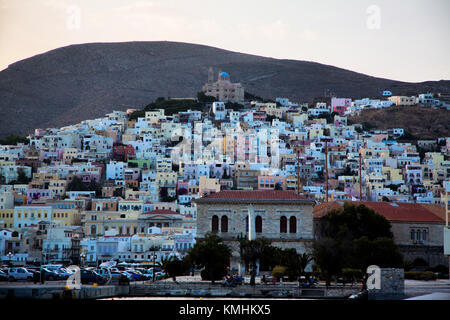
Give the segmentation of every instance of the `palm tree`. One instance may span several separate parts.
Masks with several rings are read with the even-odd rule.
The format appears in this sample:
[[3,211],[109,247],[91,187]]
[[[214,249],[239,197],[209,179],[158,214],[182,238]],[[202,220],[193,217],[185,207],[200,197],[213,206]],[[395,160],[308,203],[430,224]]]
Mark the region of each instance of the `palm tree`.
[[305,273],[305,269],[306,269],[308,265],[313,259],[311,255],[307,253],[302,253],[304,254],[299,255],[299,267],[301,275],[302,275]]
[[240,251],[241,259],[246,263],[250,264],[250,273],[251,277],[250,281],[250,285],[255,285],[255,281],[257,266],[257,262],[261,259],[266,248],[270,245],[270,241],[263,238],[259,238],[255,240],[248,240],[244,239],[240,241]]

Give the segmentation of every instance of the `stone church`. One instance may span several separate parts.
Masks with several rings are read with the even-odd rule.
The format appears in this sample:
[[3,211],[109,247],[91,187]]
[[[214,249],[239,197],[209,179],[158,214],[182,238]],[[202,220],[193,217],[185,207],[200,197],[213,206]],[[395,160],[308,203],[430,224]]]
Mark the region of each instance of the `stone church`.
[[219,72],[218,78],[216,82],[213,81],[213,75],[212,70],[210,67],[208,77],[208,82],[203,86],[202,90],[207,96],[211,96],[215,97],[218,101],[227,102],[231,102],[244,103],[244,90],[243,86],[239,83],[232,83],[230,79],[230,75],[226,72]]

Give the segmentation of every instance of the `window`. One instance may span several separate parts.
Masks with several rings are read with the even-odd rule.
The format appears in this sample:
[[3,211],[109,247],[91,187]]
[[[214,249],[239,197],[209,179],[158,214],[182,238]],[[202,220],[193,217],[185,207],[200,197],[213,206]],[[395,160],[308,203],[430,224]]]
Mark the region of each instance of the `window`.
[[297,231],[297,220],[295,216],[291,216],[289,220],[289,229],[290,233],[296,233]]
[[212,218],[212,222],[211,229],[213,232],[217,232],[219,227],[218,224],[219,224],[218,219],[218,218],[215,214]]
[[427,230],[423,230],[422,236],[422,240],[427,240]]
[[287,233],[287,218],[284,216],[283,215],[280,219],[280,233]]
[[222,216],[221,219],[221,232],[228,232],[228,217],[226,216]]
[[419,230],[417,230],[416,235],[417,240],[420,241],[421,239],[421,231]]
[[255,232],[258,233],[262,233],[262,217],[260,216],[256,216],[255,221]]

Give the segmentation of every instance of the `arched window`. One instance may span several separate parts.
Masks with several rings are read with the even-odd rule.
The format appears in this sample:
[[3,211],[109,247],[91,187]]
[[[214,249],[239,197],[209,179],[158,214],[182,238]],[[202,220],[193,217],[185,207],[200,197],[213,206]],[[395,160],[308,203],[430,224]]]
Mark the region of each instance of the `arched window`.
[[217,232],[219,228],[219,220],[217,216],[215,214],[212,218],[212,226],[211,228],[213,232]]
[[419,230],[417,230],[416,235],[417,240],[419,240],[420,242],[421,238],[421,231]]
[[248,217],[245,217],[243,222],[245,225],[246,226],[246,230],[244,231],[249,232],[249,228]]
[[284,216],[283,215],[280,219],[280,233],[287,233],[287,218]]
[[289,220],[289,232],[292,233],[296,233],[297,231],[297,220],[295,216],[291,216]]
[[228,232],[228,220],[227,216],[222,216],[221,219],[221,232]]
[[427,231],[425,230],[423,230],[422,236],[422,240],[427,240]]
[[255,232],[258,233],[262,233],[262,220],[261,216],[256,216],[255,221]]
[[412,229],[410,233],[411,237],[411,240],[415,240],[415,231]]

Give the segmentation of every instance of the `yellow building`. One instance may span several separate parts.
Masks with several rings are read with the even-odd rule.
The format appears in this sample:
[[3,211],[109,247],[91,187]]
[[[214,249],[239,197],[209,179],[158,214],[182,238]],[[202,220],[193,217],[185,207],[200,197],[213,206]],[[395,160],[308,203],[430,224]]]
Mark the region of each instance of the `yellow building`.
[[56,198],[64,196],[67,186],[67,180],[61,180],[57,179],[59,180],[50,180],[48,188],[49,189],[51,193],[53,198]]
[[0,210],[0,228],[13,228],[14,226],[14,209],[4,209]]
[[176,187],[177,179],[177,172],[171,171],[165,171],[161,172],[157,172],[156,174],[155,181],[159,188],[164,187],[166,187],[171,188]]
[[30,226],[35,225],[41,221],[52,222],[58,225],[67,226],[75,226],[81,224],[81,214],[79,210],[75,208],[58,208],[57,206],[53,207],[48,205],[29,205],[25,206],[15,206],[13,213],[13,227],[18,229]]
[[319,128],[321,129],[310,129],[309,132],[309,138],[310,140],[314,140],[315,138],[319,136],[323,136],[323,129]]
[[220,190],[220,183],[219,179],[212,178],[208,178],[205,176],[200,176],[199,179],[199,189],[200,195],[208,194],[214,192],[219,192]]
[[155,124],[159,122],[159,120],[165,116],[165,112],[164,109],[157,109],[159,110],[147,111],[145,113],[145,117],[147,122],[151,124]]
[[79,151],[75,148],[65,148],[63,154],[63,158],[64,162],[70,164],[74,158],[76,158],[79,153]]
[[403,179],[402,170],[400,169],[388,167],[382,167],[382,174],[386,177],[386,181],[403,181]]
[[394,102],[397,106],[401,105],[404,106],[413,105],[417,104],[416,99],[416,97],[412,96],[411,97],[405,96],[391,96],[393,97],[389,97],[388,100]]
[[85,211],[84,216],[84,229],[86,237],[92,237],[103,236],[105,232],[110,230],[115,229],[117,233],[121,235],[126,234],[130,235],[132,234],[136,234],[144,231],[138,230],[138,219],[141,213],[134,211],[128,211],[124,212],[118,211]]

